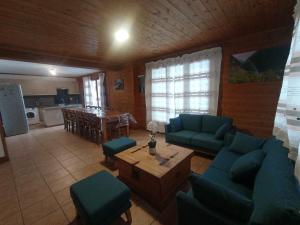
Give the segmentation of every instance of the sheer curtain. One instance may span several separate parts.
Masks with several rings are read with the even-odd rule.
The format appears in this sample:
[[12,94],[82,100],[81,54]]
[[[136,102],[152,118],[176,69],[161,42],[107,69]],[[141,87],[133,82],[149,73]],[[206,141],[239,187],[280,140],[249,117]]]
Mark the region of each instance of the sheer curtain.
[[83,76],[84,96],[85,106],[94,106],[103,107],[105,106],[104,87],[104,82],[105,74],[103,73],[93,75],[84,77]]
[[276,137],[284,142],[284,145],[290,150],[289,153],[290,158],[297,161],[296,164],[296,174],[298,174],[298,180],[300,177],[300,154],[298,154],[299,145],[300,141],[300,26],[299,22],[300,16],[300,1],[298,0],[295,9],[294,17],[295,21],[294,29],[290,52],[287,62],[284,75],[279,101],[277,108],[273,132]]
[[181,113],[192,113],[211,114],[215,115],[217,111],[219,90],[220,72],[222,53],[220,47],[206,50],[193,53],[174,58],[167,59],[149,63],[146,64],[145,91],[147,115],[147,122],[151,121],[155,121],[159,123],[159,131],[164,132],[164,124],[168,122],[170,118],[173,118],[177,116]]

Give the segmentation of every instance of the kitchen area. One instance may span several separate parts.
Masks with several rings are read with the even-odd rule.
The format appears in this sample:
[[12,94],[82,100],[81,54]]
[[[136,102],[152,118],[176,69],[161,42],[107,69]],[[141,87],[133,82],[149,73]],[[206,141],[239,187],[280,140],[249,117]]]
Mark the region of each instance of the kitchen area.
[[76,78],[45,77],[21,76],[6,76],[0,75],[0,84],[19,84],[21,87],[24,103],[25,108],[25,112],[29,128],[54,126],[63,124],[62,108],[75,107],[82,107],[82,103],[81,96],[79,92],[79,87]]
[[78,86],[81,85],[79,77],[100,71],[96,68],[87,68],[45,64],[39,63],[12,60],[0,59],[0,163],[9,159],[6,142],[8,137],[25,134],[29,132],[33,129],[40,129],[64,124],[64,120],[62,112],[62,108],[71,108],[82,107],[82,100],[83,94],[79,91],[83,89]]

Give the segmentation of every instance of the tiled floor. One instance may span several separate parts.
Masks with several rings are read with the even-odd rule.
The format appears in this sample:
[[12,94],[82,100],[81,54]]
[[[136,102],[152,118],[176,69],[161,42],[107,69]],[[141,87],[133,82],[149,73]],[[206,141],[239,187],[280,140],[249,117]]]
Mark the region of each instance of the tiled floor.
[[[56,127],[37,129],[31,130],[28,134],[7,138],[8,149],[10,156],[10,161],[0,165],[0,225],[57,225],[76,224],[75,217],[75,210],[69,194],[69,186],[75,182],[96,172],[102,170],[106,170],[118,176],[118,170],[112,171],[101,163],[104,159],[101,148],[95,144],[85,140],[65,131],[61,125]],[[175,199],[170,204],[161,214],[153,209],[144,201],[133,193],[132,197],[133,203],[133,207],[131,208],[134,225],[153,225],[166,224],[171,225],[176,224],[176,210]],[[211,161],[207,159],[196,156],[192,160],[192,170],[196,172],[201,173],[206,170]],[[145,143],[148,136],[145,131],[132,131],[131,135],[139,143]],[[157,140],[160,142],[164,141],[161,135]],[[115,223],[120,224],[121,220]]]

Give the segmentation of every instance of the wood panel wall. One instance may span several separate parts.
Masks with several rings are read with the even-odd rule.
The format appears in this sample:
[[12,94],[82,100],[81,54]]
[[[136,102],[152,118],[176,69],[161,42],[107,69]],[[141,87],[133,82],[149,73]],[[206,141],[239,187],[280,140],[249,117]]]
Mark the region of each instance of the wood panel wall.
[[140,128],[145,129],[146,127],[146,112],[145,95],[144,93],[140,93],[139,90],[139,84],[138,76],[141,75],[145,75],[145,63],[135,63],[137,64],[133,64],[133,68],[134,86],[134,97],[135,101],[134,108],[134,113],[135,117],[138,122],[137,127]]
[[[275,46],[283,44],[290,43],[292,30],[291,26],[274,30],[257,33],[228,41],[222,44],[223,57],[222,60],[220,90],[218,114],[234,118],[234,123],[239,129],[260,137],[267,137],[272,135],[272,131],[276,109],[281,87],[281,81],[257,83],[236,84],[232,84],[228,82],[230,67],[230,57],[232,54]],[[145,128],[146,122],[146,114],[145,95],[138,92],[138,81],[137,76],[145,74],[145,61],[140,61],[126,65],[124,68],[116,70],[107,70],[107,89],[108,105],[113,108],[119,110],[133,113],[138,122],[136,128]],[[113,83],[116,78],[123,78],[125,82],[125,86],[124,90],[114,90]],[[203,50],[204,46],[199,46],[198,50],[193,47],[192,51]],[[180,51],[180,55],[186,53],[190,53],[192,50]],[[179,56],[175,53],[167,57]],[[212,45],[208,47],[216,47]],[[166,56],[162,56],[164,59]]]
[[281,86],[281,81],[266,82],[258,83],[232,84],[228,82],[230,67],[230,56],[235,53],[270,47],[291,42],[291,29],[287,29],[283,29],[271,31],[268,31],[232,40],[224,44],[223,49],[223,54],[221,80],[221,93],[219,101],[219,114],[229,116],[234,118],[234,122],[238,128],[258,136],[265,137],[272,135],[275,113],[280,92]]
[[[272,135],[272,131],[276,108],[281,86],[281,82],[279,81],[259,83],[235,84],[228,83],[228,79],[230,67],[230,56],[235,53],[270,47],[282,44],[290,43],[292,29],[289,27],[275,30],[262,32],[231,40],[222,45],[223,55],[221,73],[220,92],[218,114],[232,117],[236,126],[240,129],[257,136],[266,137]],[[134,108],[137,119],[145,125],[146,113],[145,98],[137,90],[137,76],[145,73],[145,62],[141,62],[133,64],[134,79],[135,83],[134,88],[135,103]],[[200,46],[198,50],[202,50],[204,48]],[[172,57],[177,56],[175,52]],[[191,52],[188,49],[186,53]],[[179,53],[184,55],[184,52]],[[198,49],[192,49],[195,51]]]
[[[124,68],[116,70],[107,70],[106,73],[106,82],[107,94],[108,106],[116,110],[127,112],[134,114],[134,89],[133,68],[131,64],[130,65],[126,65]],[[115,90],[114,87],[114,81],[117,79],[121,79],[119,78],[124,79],[124,90]]]

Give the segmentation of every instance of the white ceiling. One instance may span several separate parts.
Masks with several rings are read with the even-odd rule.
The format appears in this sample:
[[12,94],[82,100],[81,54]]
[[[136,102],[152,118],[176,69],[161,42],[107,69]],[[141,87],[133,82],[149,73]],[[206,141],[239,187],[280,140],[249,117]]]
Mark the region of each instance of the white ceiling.
[[5,74],[22,75],[26,76],[30,75],[41,76],[52,76],[49,71],[51,68],[55,69],[57,73],[55,76],[58,77],[78,77],[84,75],[89,74],[100,71],[99,69],[92,69],[73,67],[61,66],[45,64],[27,62],[8,60],[4,60],[0,59],[0,74]]

